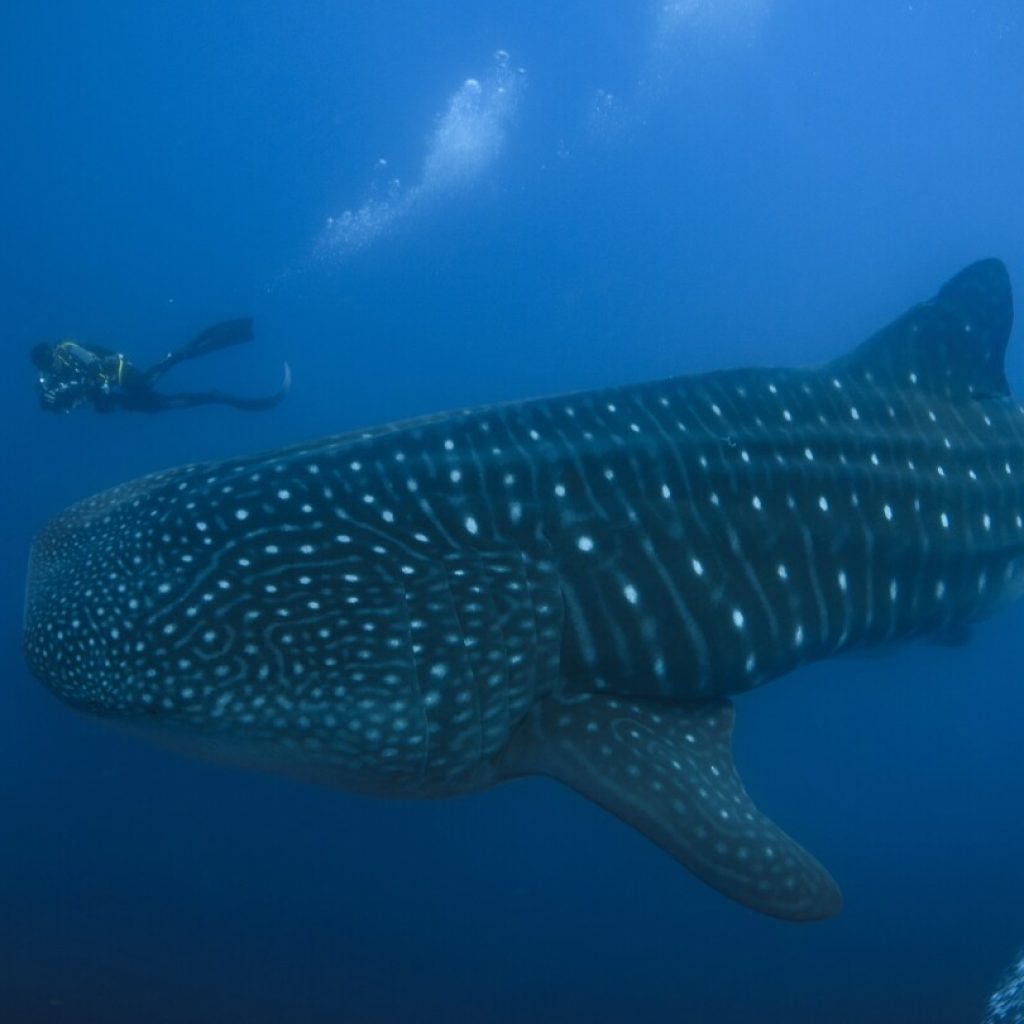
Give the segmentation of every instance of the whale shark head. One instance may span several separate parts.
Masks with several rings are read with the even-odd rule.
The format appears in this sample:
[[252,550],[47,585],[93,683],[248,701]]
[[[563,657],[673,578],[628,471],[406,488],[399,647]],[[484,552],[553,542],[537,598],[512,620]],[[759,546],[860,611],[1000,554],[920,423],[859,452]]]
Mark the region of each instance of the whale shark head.
[[32,671],[62,700],[84,712],[157,734],[166,744],[203,755],[371,791],[390,789],[421,771],[426,727],[414,704],[422,699],[411,661],[407,602],[396,602],[391,564],[320,476],[316,450],[214,465],[185,467],[126,484],[71,507],[47,525],[33,544],[25,599],[24,650]]

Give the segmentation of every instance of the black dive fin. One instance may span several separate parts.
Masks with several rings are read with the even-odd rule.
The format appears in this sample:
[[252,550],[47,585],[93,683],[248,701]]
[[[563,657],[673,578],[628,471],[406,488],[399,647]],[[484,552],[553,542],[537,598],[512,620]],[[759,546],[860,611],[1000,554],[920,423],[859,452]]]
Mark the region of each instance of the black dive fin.
[[513,736],[499,766],[503,777],[531,774],[549,775],[579,791],[652,839],[698,877],[731,898],[765,914],[791,920],[812,920],[832,916],[841,908],[841,892],[825,869],[756,808],[743,788],[732,759],[730,741],[734,715],[731,702],[719,700],[688,706],[601,695],[583,695],[571,698],[548,697],[533,707]]
[[222,322],[209,326],[193,338],[180,352],[184,358],[194,358],[221,349],[253,340],[253,320],[250,316]]
[[220,392],[214,392],[217,403],[226,404],[242,411],[266,411],[278,405],[287,395],[291,387],[292,377],[289,364],[285,361],[284,368],[284,375],[281,387],[273,394],[255,397],[242,397]]
[[944,285],[933,300],[916,306],[829,367],[835,373],[869,374],[877,384],[895,379],[901,385],[919,386],[939,394],[979,397],[1008,396],[1009,388],[1004,369],[1004,357],[1013,319],[1011,287],[1005,265],[995,258],[973,263]]

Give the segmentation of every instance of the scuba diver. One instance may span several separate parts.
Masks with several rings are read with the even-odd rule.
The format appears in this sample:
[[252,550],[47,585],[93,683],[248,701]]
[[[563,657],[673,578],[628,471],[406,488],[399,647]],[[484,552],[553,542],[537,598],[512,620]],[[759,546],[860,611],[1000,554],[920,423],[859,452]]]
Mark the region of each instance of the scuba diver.
[[86,346],[70,340],[63,340],[54,345],[43,342],[32,347],[30,359],[39,372],[40,404],[45,411],[66,412],[89,401],[100,414],[121,410],[153,413],[200,405],[221,404],[245,411],[262,411],[274,407],[283,399],[290,387],[291,373],[286,362],[283,386],[273,395],[251,398],[239,397],[219,391],[184,393],[164,393],[155,389],[156,384],[168,370],[179,363],[220,349],[253,340],[252,318],[241,318],[216,324],[204,330],[182,348],[171,352],[149,369],[140,370],[122,354],[99,346]]

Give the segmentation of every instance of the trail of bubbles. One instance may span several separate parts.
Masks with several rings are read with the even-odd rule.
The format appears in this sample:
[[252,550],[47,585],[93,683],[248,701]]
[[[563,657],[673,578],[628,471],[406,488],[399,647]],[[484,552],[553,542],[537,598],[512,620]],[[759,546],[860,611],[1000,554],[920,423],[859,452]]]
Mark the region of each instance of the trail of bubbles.
[[421,206],[468,186],[495,161],[503,148],[508,124],[514,112],[523,77],[522,69],[512,69],[507,52],[497,51],[490,74],[483,80],[467,79],[451,96],[430,140],[419,181],[405,188],[396,178],[392,180],[384,196],[373,195],[360,206],[328,219],[315,247],[315,255],[321,258],[339,258],[374,243]]
[[635,89],[624,95],[616,95],[604,89],[597,89],[592,96],[587,116],[587,127],[591,140],[598,142],[614,139],[632,124],[642,120],[652,105],[678,86],[684,72],[701,69],[702,61],[712,60],[723,51],[752,45],[772,11],[772,0],[675,0],[658,6],[653,21],[651,37]]

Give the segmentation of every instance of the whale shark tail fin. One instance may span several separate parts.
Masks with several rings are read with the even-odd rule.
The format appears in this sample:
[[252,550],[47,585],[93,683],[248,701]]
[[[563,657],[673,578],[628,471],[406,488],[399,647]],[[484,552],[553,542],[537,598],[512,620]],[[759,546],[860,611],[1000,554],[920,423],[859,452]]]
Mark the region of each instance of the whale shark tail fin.
[[815,920],[837,914],[842,902],[837,884],[817,861],[756,808],[744,789],[731,757],[731,737],[734,714],[731,703],[720,699],[691,706],[594,694],[562,698],[549,697],[535,705],[511,739],[500,767],[504,777],[532,774],[549,775],[575,789],[648,836],[703,881],[733,899],[760,912],[788,920]]
[[841,375],[844,371],[878,385],[895,384],[901,387],[918,387],[947,396],[981,398],[1010,395],[1003,362],[1013,320],[1012,290],[1005,265],[999,259],[985,259],[970,265],[945,284],[933,299],[914,307],[829,367],[830,371]]

